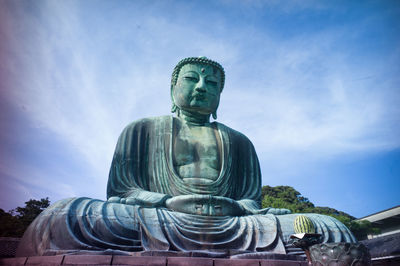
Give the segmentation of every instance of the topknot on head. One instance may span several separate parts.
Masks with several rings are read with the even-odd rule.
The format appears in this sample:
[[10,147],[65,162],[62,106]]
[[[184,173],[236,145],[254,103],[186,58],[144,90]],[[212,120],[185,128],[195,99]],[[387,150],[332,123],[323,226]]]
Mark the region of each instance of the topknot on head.
[[225,79],[225,72],[223,68],[219,63],[208,58],[204,56],[199,56],[201,57],[190,57],[183,59],[180,61],[178,63],[175,67],[172,74],[171,83],[172,86],[176,85],[178,77],[180,70],[184,65],[189,64],[203,64],[210,65],[220,70],[221,74],[221,91],[223,90]]

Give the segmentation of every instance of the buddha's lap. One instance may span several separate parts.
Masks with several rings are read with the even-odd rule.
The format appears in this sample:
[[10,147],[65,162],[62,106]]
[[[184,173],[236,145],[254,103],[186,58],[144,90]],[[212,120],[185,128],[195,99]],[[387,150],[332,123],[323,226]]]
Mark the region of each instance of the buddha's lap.
[[[194,215],[169,211],[164,208],[151,208],[115,203],[111,203],[93,199],[85,198],[71,198],[57,202],[43,212],[37,219],[37,224],[44,226],[49,226],[42,220],[48,220],[47,223],[52,224],[60,224],[59,219],[64,219],[66,223],[76,230],[79,227],[85,229],[91,228],[90,231],[100,235],[96,230],[102,233],[108,230],[110,231],[117,230],[112,234],[120,234],[120,237],[125,237],[124,233],[131,236],[137,235],[133,231],[151,230],[151,226],[183,226],[189,223],[192,230],[197,229],[204,233],[215,230],[219,231],[230,226],[234,223],[239,221],[247,223],[256,221],[255,224],[263,224],[263,226],[256,225],[260,229],[270,232],[275,231],[276,226],[284,242],[288,242],[290,234],[294,234],[293,222],[299,214],[292,214],[278,215],[266,214],[248,215],[239,217]],[[312,219],[318,233],[322,234],[324,238],[324,242],[355,242],[356,240],[349,230],[340,222],[333,217],[317,214],[303,214]]]
[[[148,208],[85,198],[71,198],[57,202],[41,213],[29,227],[25,233],[17,252],[17,256],[37,256],[43,255],[52,250],[106,250],[110,249],[127,251],[148,250],[222,250],[231,249],[253,251],[266,251],[278,253],[285,253],[284,244],[288,242],[290,235],[294,233],[293,222],[298,214],[275,215],[269,214],[248,215],[239,217],[194,215],[177,212],[169,211],[164,208]],[[352,242],[356,241],[348,229],[333,217],[315,214],[306,214],[313,222],[318,233],[322,233],[324,242]]]

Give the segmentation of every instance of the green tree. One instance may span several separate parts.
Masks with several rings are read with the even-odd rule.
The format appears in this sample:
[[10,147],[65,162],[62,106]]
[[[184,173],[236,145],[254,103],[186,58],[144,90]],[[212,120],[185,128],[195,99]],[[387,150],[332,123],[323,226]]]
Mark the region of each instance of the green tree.
[[363,221],[359,222],[354,219],[356,218],[344,212],[328,207],[322,207],[316,206],[300,193],[292,187],[288,186],[278,186],[274,187],[268,186],[262,186],[262,207],[265,208],[269,207],[278,208],[285,208],[290,210],[294,213],[317,213],[331,216],[337,219],[346,225],[353,233],[357,239],[365,239],[367,235],[372,233],[374,234],[379,233],[379,229],[374,227],[369,221]]
[[30,199],[29,201],[25,202],[25,207],[17,207],[15,210],[16,213],[19,213],[15,216],[21,221],[24,226],[24,227],[28,227],[31,222],[46,208],[50,205],[50,202],[48,197],[44,198],[40,200]]
[[0,209],[0,237],[19,237],[18,231],[22,228],[22,224],[18,219],[17,217],[13,216],[11,212],[6,212],[2,209]]
[[279,186],[275,187],[267,186],[262,186],[262,206],[264,207],[285,208],[290,209],[293,213],[300,212],[304,212],[307,210],[314,208],[314,204],[309,201],[308,198],[302,196],[301,193],[296,190],[292,187],[288,186]]
[[31,199],[25,203],[25,207],[18,207],[8,212],[3,211],[5,210],[0,209],[0,236],[5,237],[22,237],[23,234],[32,221],[46,208],[50,205],[49,197],[39,200]]
[[346,224],[351,231],[353,232],[356,237],[360,240],[366,239],[368,234],[378,234],[380,233],[380,229],[373,226],[369,221],[364,220],[362,221],[351,221],[349,225]]

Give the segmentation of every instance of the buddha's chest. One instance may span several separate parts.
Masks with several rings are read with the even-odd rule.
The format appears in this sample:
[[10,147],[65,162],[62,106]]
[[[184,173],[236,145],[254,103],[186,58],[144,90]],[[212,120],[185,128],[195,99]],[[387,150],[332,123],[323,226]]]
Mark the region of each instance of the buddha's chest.
[[219,176],[220,166],[220,156],[219,147],[217,139],[217,133],[215,129],[211,127],[191,127],[183,126],[178,131],[173,143],[173,153],[174,165],[181,178],[201,178],[214,180]]

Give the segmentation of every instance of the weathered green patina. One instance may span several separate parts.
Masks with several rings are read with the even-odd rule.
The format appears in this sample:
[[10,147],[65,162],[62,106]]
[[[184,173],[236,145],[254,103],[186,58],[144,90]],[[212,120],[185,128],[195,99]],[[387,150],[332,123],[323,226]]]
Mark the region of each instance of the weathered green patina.
[[[119,138],[110,170],[106,202],[85,198],[75,198],[59,201],[41,214],[27,230],[18,252],[19,256],[54,254],[83,250],[103,251],[108,249],[125,251],[154,250],[190,251],[199,250],[214,252],[233,250],[237,253],[244,252],[263,252],[287,253],[285,246],[294,232],[293,221],[298,216],[285,209],[260,208],[261,192],[261,176],[258,159],[254,147],[246,136],[218,122],[210,122],[210,116],[215,117],[225,80],[224,69],[217,63],[204,57],[181,60],[174,70],[171,83],[172,111],[177,115],[142,119],[134,122],[126,127]],[[334,218],[316,214],[305,214],[312,222],[317,233],[322,234],[323,242],[355,242],[355,238],[346,227]]]

